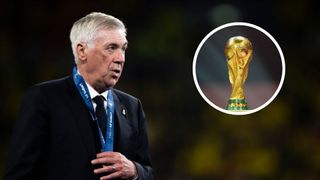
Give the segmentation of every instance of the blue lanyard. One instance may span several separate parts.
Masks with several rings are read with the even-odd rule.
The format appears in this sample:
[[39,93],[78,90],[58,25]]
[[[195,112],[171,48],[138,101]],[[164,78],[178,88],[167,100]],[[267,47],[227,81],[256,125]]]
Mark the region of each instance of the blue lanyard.
[[107,118],[106,129],[106,137],[105,139],[103,135],[101,129],[97,120],[97,117],[94,111],[89,91],[87,86],[82,76],[77,72],[77,68],[75,66],[73,69],[73,79],[76,86],[90,113],[92,117],[96,122],[98,127],[100,140],[102,148],[102,151],[113,151],[114,133],[114,102],[111,89],[109,91],[107,97],[107,110],[106,114]]

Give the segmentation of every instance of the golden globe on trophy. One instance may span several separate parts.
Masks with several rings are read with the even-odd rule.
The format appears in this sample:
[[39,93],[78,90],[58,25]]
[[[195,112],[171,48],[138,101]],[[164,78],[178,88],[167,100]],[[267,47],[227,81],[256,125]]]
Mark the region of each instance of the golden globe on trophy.
[[231,94],[226,109],[233,111],[241,111],[248,110],[248,106],[245,97],[244,84],[248,76],[249,64],[251,60],[253,50],[252,49],[252,45],[250,41],[246,38],[241,36],[230,37],[225,46],[225,53],[227,61],[229,81],[230,81],[232,88]]

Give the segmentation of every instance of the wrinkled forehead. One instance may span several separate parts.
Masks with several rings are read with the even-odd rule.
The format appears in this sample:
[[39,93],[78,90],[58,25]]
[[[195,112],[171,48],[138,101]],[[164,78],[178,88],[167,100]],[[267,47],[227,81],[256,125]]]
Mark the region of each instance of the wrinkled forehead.
[[122,45],[128,43],[126,37],[126,32],[124,29],[118,28],[101,28],[96,31],[94,41],[107,42],[111,42],[116,43]]

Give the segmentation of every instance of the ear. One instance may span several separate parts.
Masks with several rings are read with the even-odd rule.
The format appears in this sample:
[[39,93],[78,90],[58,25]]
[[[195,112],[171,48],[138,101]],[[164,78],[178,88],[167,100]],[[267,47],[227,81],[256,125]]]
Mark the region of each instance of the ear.
[[79,62],[82,63],[86,62],[87,58],[86,51],[85,53],[86,47],[86,45],[82,43],[79,43],[78,45],[77,43],[76,50]]

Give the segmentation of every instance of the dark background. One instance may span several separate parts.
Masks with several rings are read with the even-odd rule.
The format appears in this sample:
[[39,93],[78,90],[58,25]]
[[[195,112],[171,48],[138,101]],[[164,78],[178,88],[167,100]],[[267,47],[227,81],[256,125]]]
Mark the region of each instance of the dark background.
[[[129,46],[124,73],[117,87],[141,99],[148,119],[149,137],[153,164],[159,179],[318,179],[320,170],[320,100],[319,63],[320,31],[318,9],[314,2],[305,0],[297,1],[293,0],[257,2],[253,1],[229,1],[225,2],[211,1],[139,1],[135,0],[121,1],[82,1],[49,0],[45,1],[13,1],[5,0],[0,2],[0,70],[1,90],[0,131],[1,135],[0,154],[0,177],[2,176],[12,128],[18,113],[21,100],[27,88],[36,83],[69,75],[73,65],[73,58],[69,40],[69,31],[74,21],[93,11],[99,11],[119,17],[127,25]],[[243,116],[233,116],[224,114],[210,107],[201,97],[197,91],[192,78],[192,61],[197,46],[208,33],[219,25],[233,21],[242,21],[256,24],[272,34],[282,48],[286,61],[286,78],[282,89],[276,99],[264,109],[251,115]]]

